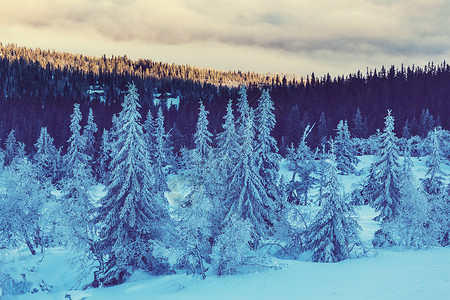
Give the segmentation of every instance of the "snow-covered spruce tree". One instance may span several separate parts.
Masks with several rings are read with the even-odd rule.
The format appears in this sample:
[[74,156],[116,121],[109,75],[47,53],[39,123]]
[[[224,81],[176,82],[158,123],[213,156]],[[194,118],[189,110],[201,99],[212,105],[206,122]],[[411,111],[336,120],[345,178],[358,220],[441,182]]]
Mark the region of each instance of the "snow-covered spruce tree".
[[12,161],[17,154],[18,150],[18,143],[15,137],[15,132],[13,128],[8,135],[5,141],[5,153],[4,162],[6,166],[10,165]]
[[374,164],[372,164],[367,177],[362,184],[362,188],[359,190],[360,195],[354,195],[352,196],[358,204],[362,204],[367,205],[372,203],[373,199],[377,196],[381,189],[381,182],[379,182],[377,178],[378,174],[378,169],[374,167]]
[[[159,272],[163,262],[152,254],[152,246],[162,240],[164,226],[170,227],[166,200],[153,190],[152,170],[148,160],[149,156],[148,149],[143,138],[142,126],[139,122],[141,118],[139,111],[139,96],[135,84],[129,84],[128,91],[122,104],[123,109],[116,120],[115,129],[115,138],[111,145],[110,175],[107,179],[107,194],[101,200],[101,206],[98,212],[98,220],[102,223],[101,240],[96,247],[106,255],[100,280],[106,285],[112,285],[122,283],[129,274],[129,267]],[[100,284],[94,281],[93,286]]]
[[359,242],[358,232],[360,228],[354,216],[353,208],[347,203],[342,195],[343,190],[342,185],[338,179],[333,154],[327,166],[327,177],[326,184],[322,198],[322,206],[314,220],[307,230],[307,243],[306,248],[312,250],[313,254],[311,258],[313,262],[324,262],[328,263],[337,262],[350,258],[350,253],[353,246]]
[[201,101],[200,104],[198,118],[196,127],[196,131],[193,137],[194,139],[195,148],[192,150],[191,157],[191,171],[195,180],[194,185],[196,185],[202,182],[206,179],[208,170],[204,166],[211,157],[212,153],[212,138],[212,133],[208,131],[208,121],[207,116],[209,112],[205,108],[204,104]]
[[[188,273],[200,273],[204,280],[206,269],[205,263],[208,259],[211,253],[211,244],[210,240],[213,235],[213,230],[217,232],[217,225],[213,229],[213,223],[218,225],[224,214],[217,212],[217,205],[213,205],[214,203],[213,198],[217,198],[221,196],[220,192],[215,193],[211,192],[221,183],[217,175],[216,162],[212,159],[211,134],[207,129],[208,123],[207,117],[208,111],[206,111],[202,102],[200,105],[197,126],[197,130],[194,135],[195,141],[195,148],[185,157],[187,169],[186,174],[190,179],[193,186],[191,193],[187,196],[184,202],[180,204],[177,210],[177,237],[176,246],[179,250],[179,254],[176,267],[186,269]],[[212,218],[216,218],[214,223]]]
[[[322,144],[322,149],[317,151],[315,157],[316,155],[317,162],[315,163],[316,167],[315,168],[315,172],[317,175],[317,183],[319,191],[318,196],[318,205],[321,206],[322,204],[321,202],[323,193],[327,178],[327,173],[328,165],[327,160],[329,156],[325,151],[325,146],[326,145]],[[330,142],[333,143],[333,141]]]
[[335,154],[337,165],[337,169],[341,171],[344,174],[350,174],[354,172],[355,168],[359,161],[356,155],[356,152],[353,145],[348,127],[347,120],[343,121],[341,120],[338,124],[336,132],[335,143],[334,145],[335,149]]
[[167,172],[165,168],[167,164],[167,158],[168,154],[167,152],[168,144],[167,142],[168,136],[165,131],[164,124],[164,116],[161,107],[158,110],[157,117],[155,121],[154,142],[154,166],[153,170],[155,182],[155,190],[163,193],[169,191],[169,188],[167,182]]
[[207,267],[205,265],[211,253],[211,239],[213,235],[212,227],[213,207],[212,203],[205,190],[205,186],[199,186],[195,192],[190,195],[190,201],[187,205],[179,207],[177,211],[178,215],[177,220],[177,245],[179,249],[176,267],[181,268],[186,270],[188,274],[200,274],[205,280]]
[[368,180],[376,182],[370,182],[364,187],[363,194],[368,201],[375,209],[380,214],[374,219],[378,221],[388,221],[398,213],[398,208],[401,195],[400,188],[400,178],[401,168],[399,162],[399,150],[397,144],[397,139],[394,132],[394,118],[391,114],[391,110],[388,110],[388,114],[385,118],[385,127],[381,139],[379,158],[372,164]]
[[423,187],[428,194],[432,195],[436,195],[442,192],[444,185],[444,180],[443,175],[445,175],[441,168],[441,164],[443,160],[439,142],[440,140],[439,136],[441,131],[435,128],[431,133],[432,152],[429,159],[427,163],[429,167],[426,174],[426,178],[422,180]]
[[[229,100],[224,118],[224,122],[222,126],[223,130],[216,137],[217,148],[215,150],[214,160],[209,162],[208,167],[209,167],[215,170],[209,174],[207,187],[207,191],[210,195],[214,205],[214,209],[213,223],[220,223],[223,219],[224,215],[226,212],[223,205],[224,203],[224,199],[227,199],[230,192],[232,175],[240,154],[240,146],[239,142],[240,138],[237,134],[233,113],[232,100]],[[212,235],[216,235],[218,234],[215,230]]]
[[59,160],[59,153],[53,143],[53,138],[49,135],[46,127],[41,127],[41,129],[39,137],[35,144],[36,154],[35,152],[34,159],[38,172],[38,177],[40,181],[44,178],[48,178],[54,181],[57,179],[58,166]]
[[72,176],[64,178],[61,183],[62,191],[61,208],[63,213],[64,225],[66,229],[64,238],[71,247],[84,254],[89,252],[94,245],[97,238],[97,225],[93,222],[94,214],[94,205],[92,201],[92,196],[90,188],[95,182],[89,166],[82,164],[76,166],[72,172]]
[[80,109],[80,104],[74,104],[74,109],[71,118],[70,126],[69,127],[72,134],[68,141],[69,145],[67,149],[67,153],[64,157],[64,163],[66,172],[66,176],[72,177],[73,171],[80,165],[90,166],[90,157],[85,153],[86,149],[86,142],[85,138],[81,134],[81,127],[80,123],[82,116]]
[[444,161],[442,153],[443,130],[439,128],[436,128],[429,133],[429,140],[431,143],[431,153],[427,162],[428,167],[429,167],[425,177],[421,182],[426,193],[426,197],[431,207],[431,227],[435,229],[436,233],[436,239],[438,243],[444,246],[448,245],[450,242],[450,198],[448,193],[445,188],[445,181],[444,176],[446,175],[442,170],[441,165]]
[[256,155],[256,165],[259,170],[263,186],[270,199],[274,202],[274,206],[281,206],[281,201],[282,191],[278,188],[280,163],[281,157],[278,153],[278,149],[276,139],[270,135],[276,123],[274,112],[273,114],[274,107],[268,90],[263,90],[256,111],[256,122],[257,126],[256,143],[255,151]]
[[216,156],[218,161],[218,171],[222,173],[224,184],[228,186],[231,174],[237,159],[239,155],[239,144],[238,142],[239,138],[237,134],[234,120],[232,104],[232,100],[229,100],[224,118],[225,121],[223,125],[222,124],[223,131],[218,134],[216,138],[217,146]]
[[274,219],[276,219],[274,211],[274,203],[269,197],[264,187],[256,162],[253,144],[255,135],[253,121],[254,123],[254,113],[252,109],[244,121],[245,129],[242,137],[243,143],[240,148],[241,150],[240,156],[232,173],[230,184],[230,190],[225,205],[227,212],[223,222],[224,227],[229,226],[229,223],[236,219],[239,220],[249,220],[252,228],[252,241],[254,250],[258,248],[260,240],[270,234]]
[[51,198],[51,188],[49,182],[42,182],[38,180],[37,173],[35,166],[26,157],[17,160],[11,165],[5,168],[4,172],[1,173],[1,182],[2,190],[0,193],[0,205],[2,208],[0,214],[0,235],[12,245],[26,245],[30,251],[32,255],[36,255],[36,247],[44,247],[42,227],[46,225],[41,223],[42,217],[46,202]]
[[413,164],[411,159],[409,145],[404,149],[404,159],[402,167],[400,188],[401,196],[398,209],[398,214],[389,221],[383,225],[383,232],[389,232],[388,236],[392,238],[396,245],[414,248],[423,248],[436,244],[436,228],[431,219],[431,206],[426,197],[423,190],[417,186],[419,186],[411,170]]
[[75,103],[74,112],[71,117],[70,129],[73,135],[68,139],[69,147],[65,158],[68,177],[67,175],[62,181],[62,188],[63,196],[62,207],[65,217],[65,223],[69,231],[68,235],[73,239],[68,238],[71,244],[85,249],[92,246],[95,233],[92,226],[93,206],[89,189],[94,183],[93,171],[90,164],[93,160],[95,141],[94,135],[97,130],[97,127],[93,120],[93,116],[92,109],[90,109],[88,120],[82,135],[79,134],[81,129],[80,122],[82,117],[79,109],[79,105]]
[[436,233],[436,242],[443,246],[448,246],[450,243],[450,195],[449,190],[442,189],[440,193],[433,195],[426,193],[426,197],[431,207],[431,225]]
[[292,178],[287,189],[289,202],[296,204],[308,205],[308,193],[315,183],[316,179],[313,176],[316,166],[314,159],[314,154],[306,143],[306,139],[313,128],[308,125],[305,129],[303,136],[297,148],[291,147],[288,150],[287,159],[289,163],[289,168],[293,173]]
[[95,122],[94,121],[94,116],[92,108],[90,108],[88,114],[87,123],[84,128],[83,133],[83,137],[85,141],[85,154],[90,157],[90,161],[96,161],[97,156],[96,149],[96,142],[95,135],[98,130],[98,128]]

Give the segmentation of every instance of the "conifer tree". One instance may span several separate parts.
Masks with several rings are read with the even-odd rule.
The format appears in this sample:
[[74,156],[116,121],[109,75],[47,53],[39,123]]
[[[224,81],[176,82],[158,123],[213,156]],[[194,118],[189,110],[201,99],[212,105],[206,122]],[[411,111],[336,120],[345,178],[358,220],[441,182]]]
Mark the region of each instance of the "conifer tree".
[[417,181],[412,172],[413,163],[411,159],[410,150],[410,143],[405,148],[401,176],[401,183],[400,187],[401,197],[399,202],[398,213],[393,219],[383,226],[383,232],[389,232],[388,237],[395,237],[395,244],[402,246],[416,248],[421,248],[430,246],[436,243],[436,227],[431,218],[431,206],[426,198],[423,190],[418,187]]
[[359,242],[358,232],[360,228],[354,216],[354,212],[351,206],[346,202],[342,195],[342,184],[339,182],[336,169],[333,155],[327,165],[327,178],[322,199],[322,206],[314,220],[307,230],[307,248],[313,250],[312,261],[329,263],[334,262],[338,262],[350,258],[350,253],[353,246]]
[[15,132],[13,128],[8,135],[5,141],[5,154],[4,161],[6,166],[10,165],[17,154],[19,149],[18,143],[15,137]]
[[294,148],[292,144],[288,151],[287,159],[289,163],[289,168],[293,173],[292,178],[288,186],[288,193],[289,201],[298,204],[308,205],[308,193],[317,180],[313,176],[316,166],[314,159],[314,154],[306,143],[306,139],[313,128],[308,125],[305,130],[301,139],[298,147]]
[[34,157],[38,171],[40,181],[44,178],[50,178],[54,180],[57,178],[58,165],[59,159],[59,154],[56,148],[53,144],[53,138],[49,135],[46,127],[41,127],[41,129],[39,137],[35,144],[36,153]]
[[269,198],[263,185],[263,181],[260,175],[258,167],[256,166],[254,148],[253,146],[255,133],[254,130],[254,113],[252,109],[244,120],[243,142],[240,148],[241,150],[240,156],[232,173],[232,178],[230,184],[230,192],[226,201],[226,206],[227,210],[223,226],[228,226],[227,224],[235,220],[249,220],[252,228],[252,233],[253,247],[258,249],[258,243],[260,239],[270,233],[273,220],[275,221],[273,201]]
[[90,107],[88,116],[87,123],[84,128],[83,133],[83,137],[85,141],[85,154],[90,157],[90,161],[95,161],[96,157],[96,144],[95,135],[98,130],[98,128],[95,122],[94,121],[94,117],[92,107],[91,109]]
[[388,114],[385,119],[385,125],[383,133],[381,136],[381,142],[379,158],[371,166],[370,174],[368,180],[370,181],[363,190],[365,197],[371,204],[379,214],[375,219],[383,222],[388,221],[397,214],[401,194],[400,189],[400,176],[401,168],[399,162],[399,151],[394,131],[394,118],[391,114],[391,110],[388,110]]
[[430,109],[422,109],[420,120],[420,127],[419,132],[420,130],[420,135],[424,138],[427,136],[428,132],[432,130],[434,128],[435,124],[434,118],[431,114],[429,110]]
[[16,163],[16,162],[21,160],[26,157],[25,143],[21,142],[18,142],[17,145],[17,149],[16,154],[13,159],[12,162],[12,164]]
[[192,164],[192,170],[195,174],[194,176],[199,182],[203,182],[206,178],[206,173],[207,171],[204,166],[211,157],[212,153],[212,138],[211,140],[212,135],[207,128],[209,123],[207,118],[208,112],[202,102],[200,104],[197,124],[194,136],[193,135],[195,147],[192,152],[192,156],[191,160]]
[[353,131],[352,129],[354,137],[359,138],[363,138],[364,136],[364,126],[362,116],[359,107],[358,107],[353,119],[354,124]]
[[164,116],[161,107],[159,107],[156,120],[154,136],[154,164],[153,171],[155,179],[155,190],[163,193],[169,191],[169,188],[167,182],[167,172],[164,167],[167,165],[168,147],[169,149],[167,141],[168,136],[165,132],[164,123]]
[[257,131],[255,152],[256,156],[256,165],[259,170],[263,185],[270,199],[275,203],[279,203],[281,196],[281,192],[278,187],[277,184],[279,180],[278,178],[279,166],[281,158],[278,152],[277,142],[271,134],[276,123],[275,116],[273,112],[274,108],[273,103],[270,97],[268,90],[263,90],[259,102],[256,112]]
[[213,224],[218,224],[222,216],[221,212],[213,202],[214,197],[221,197],[218,194],[211,192],[216,186],[221,184],[217,176],[217,172],[215,163],[212,157],[213,150],[211,145],[212,141],[211,138],[212,134],[208,130],[207,112],[202,102],[200,104],[197,125],[197,129],[194,135],[195,148],[189,153],[186,172],[192,181],[193,187],[192,192],[188,195],[186,200],[178,209],[177,235],[181,254],[178,261],[187,268],[188,273],[200,273],[205,280],[206,270],[205,263],[211,252],[211,245],[210,240],[219,226],[213,226]]
[[444,173],[441,168],[442,159],[442,155],[439,140],[440,140],[439,135],[440,131],[436,127],[431,133],[432,152],[430,158],[428,162],[429,168],[426,174],[427,177],[422,181],[425,190],[428,194],[432,195],[436,195],[440,193],[444,187],[444,181],[443,177]]
[[67,229],[67,239],[69,244],[73,247],[85,253],[92,247],[97,238],[96,224],[92,222],[94,215],[94,205],[92,201],[92,195],[90,191],[90,188],[95,182],[89,166],[80,163],[72,172],[72,176],[64,178],[61,183],[63,196],[62,199],[62,206],[64,214],[64,224]]
[[338,123],[337,130],[337,135],[335,139],[335,154],[337,165],[337,169],[341,171],[344,174],[349,174],[354,172],[356,166],[359,161],[356,155],[356,152],[353,145],[348,127],[347,121],[342,121],[342,120]]
[[405,139],[409,139],[411,138],[410,127],[409,129],[408,118],[405,122],[404,127],[402,129],[402,137],[404,137]]
[[200,186],[190,198],[191,202],[187,205],[179,207],[178,212],[177,233],[177,243],[180,249],[180,255],[178,259],[178,264],[187,269],[187,273],[197,274],[201,274],[204,280],[206,276],[206,264],[211,252],[211,245],[210,241],[214,234],[213,221],[214,207],[205,190],[205,186]]
[[153,257],[151,250],[152,243],[162,240],[162,228],[168,222],[167,205],[166,201],[156,194],[153,189],[151,166],[148,161],[149,153],[143,137],[142,125],[139,123],[141,116],[138,110],[140,106],[138,93],[134,84],[129,84],[128,92],[122,105],[123,109],[116,120],[115,137],[111,145],[111,158],[110,166],[111,174],[108,178],[107,185],[107,195],[101,199],[102,205],[99,210],[98,220],[102,222],[103,229],[100,236],[101,240],[99,247],[109,256],[103,276],[104,284],[117,284],[123,282],[129,273],[125,269],[129,266],[153,270],[159,265],[159,261]]
[[216,138],[217,144],[217,156],[219,171],[223,174],[224,178],[224,184],[228,185],[232,170],[239,155],[239,146],[238,142],[239,138],[236,132],[234,117],[233,115],[232,100],[229,100],[224,118],[225,121],[223,125],[222,124],[223,131],[218,134]]
[[69,145],[67,149],[67,152],[64,158],[65,167],[66,173],[69,177],[73,175],[73,171],[80,165],[89,166],[90,158],[85,152],[86,150],[86,142],[85,138],[81,134],[81,126],[80,124],[82,117],[79,104],[74,104],[74,108],[69,127],[72,134],[68,141]]

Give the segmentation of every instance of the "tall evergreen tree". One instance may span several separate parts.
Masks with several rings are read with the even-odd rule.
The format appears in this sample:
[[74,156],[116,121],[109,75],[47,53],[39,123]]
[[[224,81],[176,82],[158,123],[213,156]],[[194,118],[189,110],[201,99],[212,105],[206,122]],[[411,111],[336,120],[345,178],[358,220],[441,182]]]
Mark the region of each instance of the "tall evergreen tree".
[[275,116],[273,112],[274,108],[273,103],[269,94],[268,90],[263,90],[259,102],[256,112],[256,119],[257,129],[255,153],[256,155],[256,164],[262,180],[262,183],[270,199],[276,203],[279,203],[281,196],[277,183],[279,182],[278,176],[280,165],[281,156],[278,153],[278,149],[276,141],[271,134],[276,123]]
[[327,178],[322,199],[322,206],[314,220],[307,230],[307,248],[313,250],[312,261],[329,263],[334,262],[338,262],[350,258],[350,253],[353,246],[359,242],[358,232],[360,228],[354,216],[354,212],[351,206],[346,202],[342,195],[343,188],[341,183],[339,182],[333,156],[328,164],[327,169]]
[[[197,124],[197,129],[194,135],[195,148],[191,151],[187,157],[187,174],[192,181],[193,187],[192,191],[186,198],[185,202],[179,207],[178,211],[179,215],[177,225],[177,235],[181,250],[181,256],[179,260],[187,269],[188,273],[200,273],[204,280],[206,270],[205,263],[211,252],[211,239],[217,229],[213,224],[218,224],[223,213],[217,209],[217,204],[212,201],[214,197],[218,197],[222,196],[210,191],[215,190],[215,186],[220,185],[217,175],[215,162],[212,158],[213,151],[211,138],[212,134],[208,130],[208,112],[201,101],[200,105]],[[215,222],[211,221],[215,218]]]
[[298,105],[294,105],[291,109],[286,119],[286,123],[285,127],[287,142],[288,145],[295,144],[293,145],[297,146],[300,140],[301,136],[299,136],[299,133],[305,128],[301,128],[301,124],[300,111]]
[[72,176],[75,169],[80,165],[89,166],[90,158],[85,152],[86,150],[86,142],[85,138],[81,134],[81,127],[80,123],[82,118],[82,115],[78,104],[74,104],[74,108],[69,128],[72,134],[68,141],[69,145],[67,149],[67,152],[64,158],[64,161],[66,173],[67,176]]
[[232,104],[232,100],[229,100],[224,118],[225,121],[223,125],[222,124],[223,131],[218,134],[216,138],[217,144],[217,157],[219,169],[223,175],[225,180],[225,184],[228,185],[231,173],[235,165],[237,159],[239,155],[239,146],[238,142],[239,138],[236,132],[235,122],[234,120]]
[[364,127],[363,120],[359,107],[358,107],[356,112],[353,118],[354,127],[353,128],[353,133],[354,137],[359,138],[363,138],[364,136]]
[[257,249],[259,240],[270,233],[273,220],[275,220],[273,203],[269,197],[263,185],[263,181],[260,175],[258,167],[256,166],[254,148],[253,146],[255,134],[254,127],[254,112],[250,108],[250,112],[244,121],[244,129],[243,142],[240,148],[241,150],[240,156],[233,171],[230,186],[230,192],[226,201],[227,211],[224,221],[224,226],[235,220],[249,220],[252,227],[253,246]]
[[402,167],[400,191],[401,193],[398,210],[398,214],[382,227],[384,232],[389,232],[388,237],[395,237],[395,244],[402,246],[416,248],[421,248],[433,245],[436,241],[436,227],[431,218],[431,205],[427,200],[422,189],[418,187],[417,181],[412,172],[413,163],[411,159],[409,142],[404,151],[404,158]]
[[94,121],[94,117],[92,107],[91,109],[90,107],[88,116],[87,123],[84,128],[83,133],[83,137],[85,141],[85,154],[88,155],[91,161],[95,161],[96,159],[96,142],[95,135],[98,130],[98,128],[95,122]]
[[44,178],[50,178],[55,180],[57,177],[59,157],[59,153],[56,148],[53,144],[53,138],[49,135],[46,127],[41,127],[40,135],[35,145],[36,152],[34,158],[38,170],[38,174],[40,181]]
[[[384,131],[381,137],[380,157],[371,166],[370,176],[367,180],[376,181],[376,183],[368,184],[363,192],[369,201],[379,214],[376,218],[376,220],[383,221],[388,221],[397,214],[397,212],[401,195],[400,188],[400,176],[401,168],[399,162],[399,149],[397,145],[397,139],[394,132],[394,118],[391,114],[391,110],[388,110],[388,114],[385,119],[385,124]],[[373,189],[368,189],[369,185]]]
[[290,181],[287,189],[289,201],[298,204],[308,205],[308,193],[315,183],[317,179],[312,175],[316,168],[314,157],[314,154],[306,142],[306,140],[312,129],[309,125],[305,128],[303,135],[297,148],[295,148],[292,144],[288,151],[287,159],[289,164],[289,168],[293,173],[291,181]]
[[13,128],[8,135],[5,141],[5,154],[4,161],[6,166],[10,165],[17,154],[19,150],[19,146],[15,136],[15,132]]
[[202,102],[200,104],[197,125],[196,127],[197,129],[194,135],[194,139],[195,147],[192,152],[192,168],[195,174],[195,176],[200,182],[205,180],[207,171],[204,166],[211,157],[212,153],[212,138],[212,133],[209,132],[208,127],[209,122],[207,118],[208,112]]
[[435,124],[434,118],[431,114],[429,110],[430,109],[422,109],[420,120],[420,125],[419,132],[420,130],[420,135],[425,138],[430,131],[434,128]]
[[96,223],[92,222],[95,215],[94,212],[93,196],[90,191],[90,188],[95,182],[89,166],[80,164],[72,172],[72,176],[64,178],[61,183],[62,191],[62,206],[64,213],[64,224],[67,229],[66,236],[67,242],[74,248],[83,253],[87,253],[94,245],[94,243],[97,239]]
[[169,147],[167,142],[168,136],[165,131],[164,124],[164,116],[161,107],[159,107],[156,120],[155,121],[154,144],[154,163],[153,171],[155,179],[155,189],[160,192],[166,192],[170,190],[167,183],[167,172],[165,168],[167,164],[168,155],[167,150]]
[[341,171],[344,174],[349,174],[354,172],[356,166],[359,161],[356,155],[356,151],[353,145],[348,127],[347,121],[342,121],[342,120],[338,123],[337,130],[337,134],[335,140],[335,153],[337,165],[337,169]]
[[440,130],[436,128],[431,133],[432,152],[430,158],[428,162],[429,168],[426,174],[427,177],[422,181],[425,190],[428,194],[435,195],[440,194],[444,187],[444,179],[443,177],[444,173],[441,168],[441,164],[443,160],[439,141]]
[[159,260],[155,259],[151,250],[153,243],[162,240],[162,228],[168,221],[167,205],[166,201],[157,195],[153,189],[152,170],[148,160],[149,154],[143,136],[142,125],[139,123],[141,116],[138,110],[140,108],[138,92],[134,84],[130,84],[122,106],[123,108],[118,117],[115,132],[116,138],[111,145],[111,159],[110,166],[111,174],[108,179],[106,196],[101,199],[98,218],[102,223],[103,229],[101,233],[99,246],[108,256],[103,278],[105,284],[115,284],[123,282],[129,273],[125,270],[129,266],[151,270],[157,267]]

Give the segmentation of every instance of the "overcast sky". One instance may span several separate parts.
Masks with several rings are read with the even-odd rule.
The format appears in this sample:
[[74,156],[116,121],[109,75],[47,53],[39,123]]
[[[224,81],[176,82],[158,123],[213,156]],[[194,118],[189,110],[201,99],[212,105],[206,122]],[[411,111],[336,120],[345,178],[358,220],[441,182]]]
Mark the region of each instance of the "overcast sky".
[[365,73],[366,68],[405,64],[425,65],[430,60],[439,63],[450,56],[450,1],[445,0],[234,0],[12,0],[3,2],[0,11],[0,41],[4,43],[16,43],[21,46],[79,53],[93,56],[126,54],[130,59],[147,58],[157,61],[228,70],[267,72],[285,72],[305,75],[314,72],[318,77],[328,72],[333,76],[355,72],[359,69]]

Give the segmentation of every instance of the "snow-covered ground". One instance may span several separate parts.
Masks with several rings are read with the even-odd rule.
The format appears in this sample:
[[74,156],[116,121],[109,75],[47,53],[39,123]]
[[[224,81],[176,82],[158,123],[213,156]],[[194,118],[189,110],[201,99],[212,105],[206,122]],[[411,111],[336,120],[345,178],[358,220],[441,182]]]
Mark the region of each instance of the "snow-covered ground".
[[[128,282],[117,287],[68,291],[79,283],[78,270],[66,260],[72,256],[63,249],[50,249],[41,262],[39,262],[40,257],[32,258],[26,253],[17,254],[22,259],[15,266],[26,263],[27,267],[35,266],[36,281],[42,280],[51,287],[51,292],[40,292],[15,296],[5,296],[1,299],[63,299],[69,295],[73,299],[103,299],[107,300],[122,299],[273,299],[450,299],[450,247],[442,248],[437,247],[429,250],[409,251],[398,249],[380,250],[360,259],[348,260],[333,264],[326,264],[288,260],[279,262],[286,266],[280,270],[267,270],[254,273],[217,278],[212,275],[203,280],[199,276],[194,277],[181,274],[157,277],[153,277],[141,272],[135,273]],[[85,283],[89,278],[80,282]]]
[[[52,248],[37,256],[31,256],[26,248],[14,251],[0,250],[1,265],[4,273],[12,273],[18,283],[25,277],[37,292],[19,295],[4,295],[2,299],[131,299],[135,300],[144,299],[450,299],[450,247],[437,247],[426,250],[410,250],[395,248],[369,251],[367,257],[343,261],[335,264],[314,263],[309,261],[275,260],[275,263],[284,266],[279,270],[270,269],[219,278],[210,273],[204,281],[198,276],[180,274],[154,277],[142,272],[137,272],[123,285],[107,288],[76,290],[92,281],[91,275],[80,267],[73,253],[61,248]],[[368,245],[379,225],[372,218],[377,214],[369,207],[356,207],[362,229],[360,236]],[[350,192],[353,186],[364,179],[373,157],[362,157],[358,169],[361,175],[341,176],[346,192]],[[185,186],[174,178],[170,184],[173,191],[169,198],[174,201],[186,193]],[[413,159],[415,165],[413,169],[417,177],[424,177],[426,170],[425,159]],[[104,193],[102,186],[95,186],[92,192],[100,198]],[[281,173],[290,179],[289,172],[283,163]],[[450,175],[450,166],[444,164],[443,171]]]

